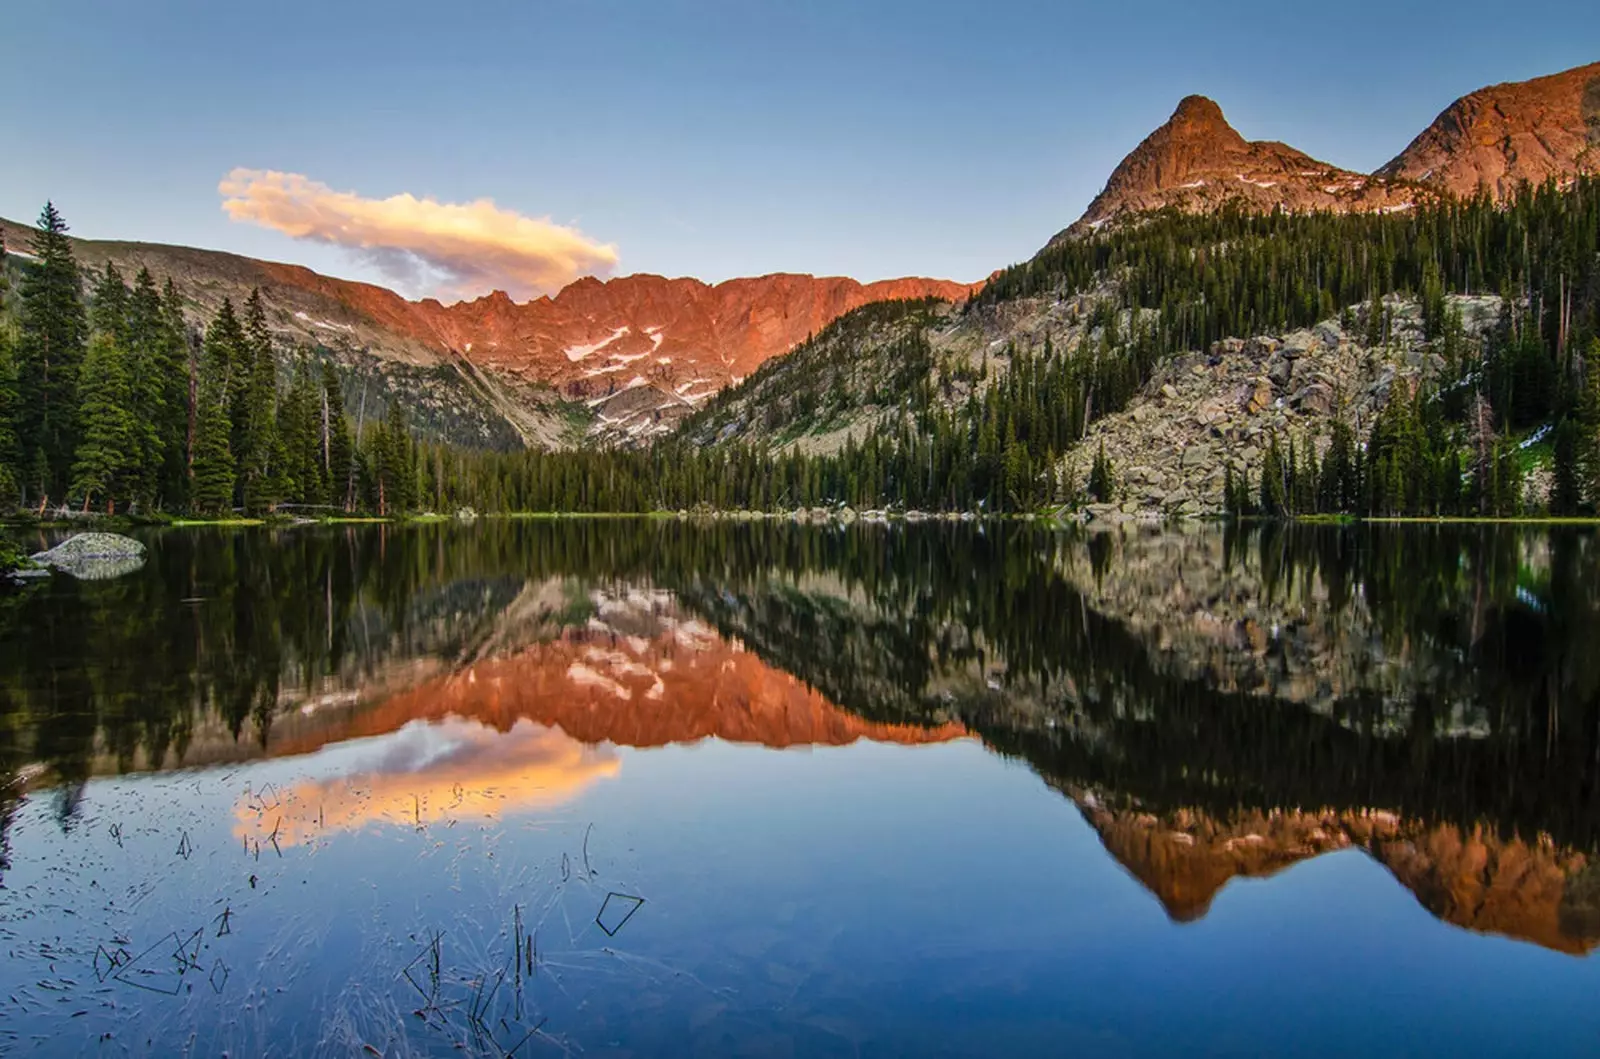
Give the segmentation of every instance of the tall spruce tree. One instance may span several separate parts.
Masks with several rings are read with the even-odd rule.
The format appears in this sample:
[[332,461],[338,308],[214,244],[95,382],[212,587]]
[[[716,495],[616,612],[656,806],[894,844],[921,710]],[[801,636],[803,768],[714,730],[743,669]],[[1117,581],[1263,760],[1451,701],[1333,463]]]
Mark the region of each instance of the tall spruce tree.
[[353,511],[356,501],[357,470],[354,444],[346,415],[342,388],[337,374],[332,365],[326,361],[322,363],[320,433],[323,472],[328,483],[328,502],[349,511]]
[[82,298],[82,280],[67,233],[68,227],[52,202],[41,211],[30,249],[36,263],[24,273],[21,289],[21,329],[17,362],[21,456],[28,492],[36,497],[61,496],[68,486],[76,445],[77,382],[85,350],[88,326]]
[[128,369],[131,401],[135,413],[140,459],[134,494],[141,505],[154,506],[161,489],[161,479],[166,460],[166,439],[162,429],[167,417],[165,372],[171,369],[166,360],[165,318],[155,280],[147,268],[141,268],[128,301]]
[[89,510],[96,500],[105,499],[109,512],[117,500],[126,500],[135,486],[140,465],[139,434],[133,412],[126,354],[114,334],[98,330],[90,341],[79,386],[81,439],[76,451],[71,484],[72,493],[83,496],[84,510]]
[[131,347],[130,322],[130,310],[131,294],[124,279],[113,263],[107,262],[96,281],[91,295],[90,318],[92,329],[109,335],[126,351]]
[[21,501],[20,490],[22,480],[16,422],[18,411],[16,348],[11,322],[6,310],[9,282],[6,271],[6,251],[3,232],[0,232],[0,509]]
[[192,460],[199,373],[199,364],[184,315],[182,298],[174,282],[168,277],[163,288],[161,302],[163,325],[160,332],[162,347],[156,362],[161,366],[159,377],[163,394],[163,418],[159,427],[165,459],[161,479],[161,496],[167,505],[179,509],[187,503],[187,491]]
[[1591,509],[1600,511],[1600,337],[1590,343],[1584,359],[1584,376],[1576,413],[1577,431],[1577,470],[1581,488]]
[[244,329],[249,372],[241,403],[235,404],[235,414],[242,417],[243,423],[235,423],[234,436],[241,448],[236,452],[242,503],[252,515],[271,511],[282,498],[282,453],[277,427],[276,359],[259,290],[253,290],[246,304]]

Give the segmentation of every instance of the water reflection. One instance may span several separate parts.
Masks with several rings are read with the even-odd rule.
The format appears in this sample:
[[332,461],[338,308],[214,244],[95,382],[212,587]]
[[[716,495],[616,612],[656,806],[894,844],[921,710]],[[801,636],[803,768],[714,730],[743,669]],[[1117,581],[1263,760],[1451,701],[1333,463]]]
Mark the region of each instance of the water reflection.
[[[1171,921],[1198,932],[1226,915],[1222,896],[1254,879],[1287,894],[1310,894],[1310,862],[1336,863],[1325,855],[1366,857],[1434,918],[1473,934],[1531,943],[1564,960],[1600,945],[1600,549],[1589,532],[1478,527],[1189,527],[1080,536],[1016,524],[845,529],[679,522],[481,523],[474,526],[153,534],[147,568],[115,583],[61,580],[0,598],[0,855],[28,852],[25,883],[38,889],[50,859],[90,848],[97,865],[122,856],[106,816],[121,800],[194,786],[172,819],[211,814],[248,862],[250,887],[228,900],[261,900],[254,889],[260,863],[368,857],[400,874],[379,911],[367,910],[357,952],[387,965],[418,936],[390,937],[397,908],[468,916],[484,953],[528,902],[533,879],[583,886],[540,904],[543,917],[560,913],[572,966],[591,969],[597,952],[583,931],[612,886],[630,894],[653,877],[683,925],[689,897],[708,903],[704,913],[767,915],[768,864],[867,906],[884,899],[857,863],[809,878],[847,851],[875,850],[905,873],[878,879],[897,895],[924,887],[928,928],[968,908],[954,926],[977,949],[1008,937],[1006,960],[968,968],[1005,980],[1059,947],[1069,957],[1086,928],[1068,915],[1012,939],[998,924],[1008,893],[968,888],[929,849],[956,853],[1011,833],[1014,849],[1081,849],[1079,833],[1153,897]],[[840,926],[782,912],[788,925],[732,928],[711,918],[652,954],[672,972],[650,972],[664,1005],[681,1001],[679,975],[707,988],[713,1012],[746,1011],[711,983],[767,974],[769,1010],[807,1003],[813,1019],[833,1019],[872,980],[820,986],[838,950],[813,951],[797,935],[837,940]],[[547,861],[495,879],[493,901],[476,905],[453,890],[399,881],[428,852],[452,844],[451,869],[507,856],[506,838],[562,820],[564,846],[519,837],[510,847]],[[904,764],[881,755],[919,746],[912,804],[883,827],[850,838],[852,818],[891,793],[882,787]],[[859,928],[880,939],[856,969],[875,967],[892,981],[929,956],[921,939],[873,918]],[[650,866],[627,859],[627,872],[572,875],[595,816],[627,844],[608,848],[609,869],[639,848],[655,849]],[[1022,764],[1043,787],[1000,816],[988,807],[1008,761]],[[597,992],[569,1018],[644,1031]],[[1041,861],[1040,885],[1094,888],[1072,858]],[[1124,907],[1107,928],[1144,953],[1148,927]],[[851,757],[812,755],[802,773],[768,749],[852,747]],[[199,866],[176,893],[202,904],[220,883]],[[748,812],[769,777],[786,776],[791,803],[776,795]],[[323,868],[316,884],[334,887],[356,868]],[[1304,925],[1326,951],[1338,925]],[[857,1028],[911,1009],[857,1013]],[[1578,979],[1541,980],[1553,998]],[[63,882],[61,910],[86,896]]]

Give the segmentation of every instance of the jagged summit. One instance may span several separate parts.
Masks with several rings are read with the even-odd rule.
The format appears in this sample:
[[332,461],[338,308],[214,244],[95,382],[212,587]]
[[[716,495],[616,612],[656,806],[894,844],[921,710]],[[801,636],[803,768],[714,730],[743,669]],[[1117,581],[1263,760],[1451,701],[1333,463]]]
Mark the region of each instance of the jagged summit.
[[1249,141],[1229,124],[1219,104],[1206,96],[1190,95],[1181,101],[1171,117],[1122,161],[1082,218],[1062,235],[1072,236],[1088,233],[1119,217],[1169,207],[1204,212],[1234,201],[1263,211],[1280,206],[1294,210],[1392,207],[1411,201],[1411,195],[1362,174],[1336,167],[1276,141]]

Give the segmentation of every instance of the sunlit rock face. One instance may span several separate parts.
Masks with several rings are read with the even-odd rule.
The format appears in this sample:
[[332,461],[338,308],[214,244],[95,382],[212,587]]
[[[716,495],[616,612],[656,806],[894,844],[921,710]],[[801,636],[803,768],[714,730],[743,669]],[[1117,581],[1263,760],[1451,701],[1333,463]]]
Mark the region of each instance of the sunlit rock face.
[[1068,790],[1068,794],[1100,837],[1108,852],[1156,897],[1170,917],[1183,923],[1204,917],[1218,893],[1234,878],[1263,878],[1323,853],[1355,847],[1381,862],[1434,916],[1467,930],[1511,937],[1570,954],[1585,954],[1600,944],[1600,890],[1592,857],[1558,847],[1546,839],[1502,838],[1481,827],[1466,830],[1450,824],[1431,825],[1379,810],[1241,812],[1224,820],[1194,809],[1152,814],[1103,792]]
[[1397,157],[1377,171],[1380,177],[1418,182],[1465,197],[1483,189],[1499,199],[1511,194],[1523,181],[1537,185],[1549,179],[1569,179],[1581,172],[1600,172],[1600,62],[1544,77],[1482,88],[1455,101]]

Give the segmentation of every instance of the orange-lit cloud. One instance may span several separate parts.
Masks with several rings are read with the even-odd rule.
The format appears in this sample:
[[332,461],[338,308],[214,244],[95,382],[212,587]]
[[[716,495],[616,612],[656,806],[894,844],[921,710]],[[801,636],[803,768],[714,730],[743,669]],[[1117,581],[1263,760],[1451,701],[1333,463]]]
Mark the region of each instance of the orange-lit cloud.
[[608,746],[587,746],[557,730],[520,720],[506,733],[472,720],[450,718],[437,722],[415,722],[373,741],[334,778],[309,779],[266,797],[255,793],[235,805],[235,837],[264,844],[276,839],[281,848],[301,843],[320,833],[356,830],[369,825],[430,825],[453,819],[498,817],[507,812],[556,806],[574,797],[596,780],[617,775],[619,756]]
[[300,174],[237,167],[218,184],[224,210],[232,220],[253,223],[301,238],[352,249],[400,285],[417,292],[426,290],[446,298],[472,297],[500,288],[518,300],[553,292],[584,275],[607,275],[619,261],[615,246],[598,243],[579,230],[505,209],[486,198],[467,203],[444,203],[403,193],[380,200],[338,191]]

